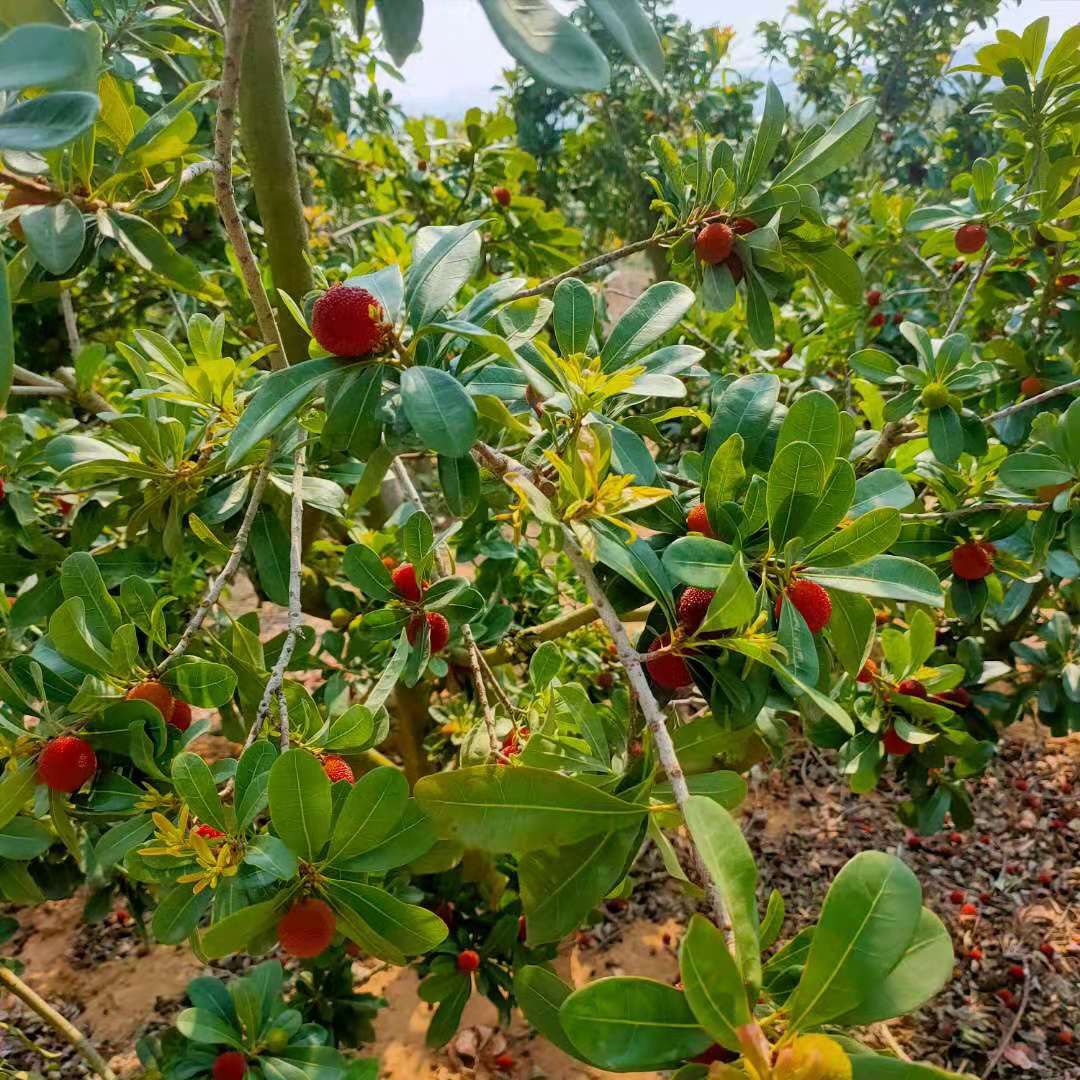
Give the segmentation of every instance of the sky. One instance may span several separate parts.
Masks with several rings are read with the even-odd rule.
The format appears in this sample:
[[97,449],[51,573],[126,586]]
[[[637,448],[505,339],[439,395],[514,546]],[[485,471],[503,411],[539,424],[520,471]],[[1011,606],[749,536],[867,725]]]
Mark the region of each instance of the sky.
[[[489,106],[497,96],[493,88],[500,80],[502,70],[513,63],[493,34],[476,0],[427,0],[420,50],[403,64],[404,84],[385,80],[406,113],[439,115],[451,118],[459,116],[471,105]],[[697,26],[730,25],[737,31],[732,54],[733,66],[746,69],[761,68],[754,30],[760,20],[782,20],[791,0],[754,0],[750,3],[719,0],[675,0],[674,11]],[[1075,0],[1025,0],[1003,3],[998,26],[1018,30],[1042,15],[1050,16],[1050,41],[1055,40],[1065,28],[1080,19],[1080,3]],[[975,46],[994,39],[992,28],[974,33],[968,43]],[[568,0],[556,0],[556,5],[565,12],[575,6]]]

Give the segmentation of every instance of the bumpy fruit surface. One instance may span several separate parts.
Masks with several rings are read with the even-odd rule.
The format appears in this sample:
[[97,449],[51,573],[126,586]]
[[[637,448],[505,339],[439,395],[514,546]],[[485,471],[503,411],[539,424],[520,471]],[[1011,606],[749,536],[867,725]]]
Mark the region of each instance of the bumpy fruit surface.
[[411,619],[406,627],[408,640],[411,645],[416,645],[420,638],[425,620],[429,633],[430,650],[432,654],[438,653],[448,644],[450,635],[449,624],[443,615],[437,612],[427,612],[422,617],[419,613]]
[[1037,376],[1033,375],[1029,375],[1022,380],[1020,384],[1020,391],[1024,397],[1032,397],[1042,393],[1045,388],[1043,381]]
[[954,236],[954,243],[957,251],[963,254],[971,254],[980,251],[987,240],[987,231],[984,225],[976,223],[968,223],[958,228]]
[[877,328],[885,325],[886,319],[885,313],[877,312],[868,321],[868,325]]
[[704,226],[698,233],[695,240],[695,252],[699,260],[710,265],[715,265],[725,260],[731,254],[734,238],[733,230],[726,223],[714,222]]
[[868,306],[872,307],[876,307],[882,302],[882,292],[877,289],[871,289],[866,292],[865,299]]
[[878,672],[878,666],[873,659],[867,659],[864,663],[859,673],[856,678],[857,682],[864,685],[872,683]]
[[712,600],[715,594],[715,590],[704,589],[696,587],[689,587],[682,594],[677,605],[677,615],[680,625],[689,632],[695,631],[703,621]]
[[737,284],[744,278],[744,266],[740,256],[736,252],[732,252],[724,262],[732,276],[733,280]]
[[331,944],[336,928],[336,919],[330,906],[318,898],[308,898],[295,903],[278,922],[277,933],[279,944],[287,954],[300,958],[311,958],[319,955]]
[[182,731],[186,731],[190,726],[192,722],[192,713],[191,706],[187,703],[174,698],[172,711],[168,717],[166,722]]
[[927,691],[925,687],[919,680],[909,678],[901,680],[897,686],[897,692],[903,695],[923,699],[927,698]]
[[885,752],[890,755],[900,756],[904,756],[910,753],[914,748],[913,744],[909,743],[898,734],[893,728],[888,728],[884,735],[882,743]]
[[950,555],[951,568],[956,576],[965,580],[982,580],[993,572],[993,545],[972,541],[957,546]]
[[789,1046],[779,1051],[773,1071],[774,1080],[851,1080],[853,1073],[851,1061],[847,1054],[837,1042],[827,1036],[819,1034],[801,1035]]
[[413,564],[406,562],[398,565],[391,573],[391,578],[395,589],[402,598],[410,602],[419,602],[422,598],[422,590],[417,578]]
[[213,1080],[243,1080],[247,1069],[245,1055],[238,1051],[227,1051],[218,1055],[212,1066],[212,1074]]
[[962,687],[958,687],[951,690],[945,691],[935,696],[935,700],[950,706],[954,706],[960,708],[965,708],[971,705],[972,701],[970,694]]
[[169,723],[175,703],[174,699],[170,691],[161,683],[155,680],[147,680],[130,689],[126,695],[126,700],[143,700],[148,702],[158,709],[165,721]]
[[335,755],[327,755],[322,762],[325,773],[332,783],[344,780],[351,784],[355,782],[354,772],[348,763],[342,757]]
[[75,791],[94,775],[97,767],[96,753],[88,742],[76,736],[68,735],[53,739],[48,742],[38,761],[38,778],[52,790],[68,793]]
[[647,650],[646,667],[649,675],[658,686],[672,690],[688,685],[694,681],[684,658],[676,653],[663,653],[655,655],[658,651],[667,647],[670,643],[670,635],[665,633],[652,641]]
[[460,951],[456,958],[456,966],[459,971],[466,973],[470,973],[474,972],[479,968],[480,962],[480,956],[475,950],[469,949]]
[[689,510],[686,520],[686,527],[689,532],[696,532],[710,538],[714,538],[714,534],[710,525],[704,503],[699,503]]
[[510,205],[512,196],[510,190],[502,186],[497,186],[492,189],[492,197],[499,205],[505,208]]
[[934,409],[943,407],[949,402],[950,392],[944,384],[939,382],[930,382],[922,391],[920,397],[921,402],[927,409]]
[[381,347],[385,339],[382,306],[368,290],[337,283],[325,293],[313,304],[311,324],[312,333],[319,345],[329,353],[342,356],[368,356]]
[[745,235],[754,231],[757,227],[754,221],[747,217],[742,217],[735,219],[732,223],[732,227],[735,233],[739,235]]
[[832,607],[831,600],[826,590],[816,583],[805,580],[795,580],[785,592],[778,596],[774,610],[775,617],[780,618],[783,598],[787,598],[803,617],[812,633],[818,633],[825,627],[831,617]]

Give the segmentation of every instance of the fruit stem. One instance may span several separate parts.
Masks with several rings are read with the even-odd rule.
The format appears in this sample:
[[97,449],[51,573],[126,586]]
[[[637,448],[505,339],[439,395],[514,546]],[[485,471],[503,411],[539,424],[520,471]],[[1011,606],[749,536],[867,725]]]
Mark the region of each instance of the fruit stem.
[[106,1080],[116,1080],[116,1075],[86,1037],[80,1031],[23,981],[10,968],[0,965],[0,983],[73,1047],[96,1074]]

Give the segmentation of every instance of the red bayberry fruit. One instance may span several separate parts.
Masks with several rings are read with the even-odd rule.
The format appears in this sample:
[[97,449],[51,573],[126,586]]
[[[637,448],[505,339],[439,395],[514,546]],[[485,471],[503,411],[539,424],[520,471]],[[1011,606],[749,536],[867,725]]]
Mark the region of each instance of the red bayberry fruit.
[[1037,879],[1040,885],[1048,885],[1052,883],[1054,879],[1054,877],[1052,873],[1048,871],[1044,871],[1039,874]]
[[438,653],[448,644],[450,636],[449,623],[441,613],[435,612],[428,612],[422,615],[416,614],[409,622],[406,629],[409,643],[414,646],[420,639],[425,620],[428,628],[430,649],[432,654]]
[[960,832],[955,831],[949,834],[950,843],[957,845],[962,844],[964,837]]
[[322,759],[323,770],[332,783],[344,780],[351,784],[355,783],[355,775],[348,762],[338,755],[327,755]]
[[908,678],[901,681],[897,686],[897,692],[906,696],[924,699],[928,697],[926,689],[922,683],[915,679]]
[[1009,976],[1014,979],[1021,980],[1025,978],[1025,970],[1023,966],[1019,964],[1014,964],[1009,967],[1008,972]]
[[745,235],[754,231],[757,227],[754,221],[747,217],[739,217],[732,222],[731,226],[734,232],[739,235]]
[[223,838],[226,834],[212,826],[207,824],[200,824],[194,831],[197,836],[207,840],[214,840]]
[[873,659],[867,659],[864,663],[859,673],[856,678],[856,681],[861,684],[870,684],[878,673],[878,667],[876,663]]
[[733,230],[726,223],[714,222],[704,226],[698,233],[695,240],[695,252],[699,260],[710,265],[715,265],[724,261],[731,254],[734,238]]
[[686,524],[688,532],[696,532],[710,538],[715,538],[709,521],[704,503],[699,503],[692,507],[687,515]]
[[786,597],[803,617],[812,633],[818,633],[825,627],[831,617],[832,603],[827,591],[817,583],[806,580],[797,580],[792,582],[786,591],[778,596],[774,609],[775,617],[780,618],[783,597]]
[[239,1051],[227,1051],[218,1055],[212,1066],[212,1074],[213,1080],[243,1080],[247,1070],[245,1055]]
[[520,915],[518,921],[518,942],[525,942],[527,935],[527,924],[525,915]]
[[958,228],[954,236],[954,243],[957,251],[963,254],[971,254],[980,251],[987,240],[987,229],[980,223],[968,223]]
[[47,743],[38,761],[38,778],[51,790],[68,793],[73,792],[82,786],[96,772],[97,760],[93,747],[84,739],[71,735],[54,738]]
[[968,951],[967,955],[969,959],[976,961],[981,961],[983,958],[983,951],[979,947],[974,947]]
[[354,941],[346,941],[344,945],[344,951],[350,958],[357,959],[363,955],[359,946]]
[[471,973],[476,971],[480,965],[480,956],[475,950],[469,949],[465,949],[458,953],[456,960],[456,966],[458,970],[464,973]]
[[882,302],[882,292],[877,289],[871,289],[866,292],[865,299],[868,306],[872,307],[876,307]]
[[615,680],[614,675],[611,671],[603,670],[597,673],[596,680],[596,685],[600,688],[606,690],[610,689],[614,684]]
[[958,687],[951,690],[945,691],[935,696],[935,700],[944,704],[961,708],[965,708],[971,705],[972,701],[970,694],[962,687]]
[[680,625],[689,632],[695,631],[701,625],[716,591],[695,587],[688,587],[680,597],[677,608],[677,615]]
[[161,682],[154,680],[147,680],[130,689],[126,695],[126,700],[145,700],[157,708],[166,722],[170,721],[175,704],[175,700],[169,690]]
[[682,656],[676,653],[669,652],[653,655],[670,645],[670,635],[666,633],[652,640],[647,650],[646,667],[649,675],[656,684],[665,689],[674,690],[692,683],[693,679],[688,667]]
[[913,744],[908,742],[896,733],[895,729],[890,727],[886,731],[883,737],[882,744],[886,754],[898,756],[904,756],[910,753],[914,748]]
[[1080,275],[1073,273],[1068,273],[1056,277],[1056,285],[1060,288],[1068,288],[1080,283]]
[[950,894],[950,901],[955,904],[960,904],[964,903],[965,897],[965,893],[961,890],[953,890]]
[[1055,950],[1053,945],[1048,942],[1044,942],[1039,945],[1039,951],[1045,956],[1049,958],[1055,956]]
[[417,579],[413,564],[406,562],[398,565],[392,570],[391,577],[395,590],[404,600],[415,603],[422,600],[422,589]]
[[1019,791],[1024,792],[1028,790],[1028,781],[1021,777],[1014,780],[1013,785],[1014,788]]
[[982,580],[993,571],[993,554],[994,550],[992,545],[969,541],[956,547],[951,553],[950,560],[953,572],[956,576],[965,580]]
[[321,899],[307,898],[294,903],[277,924],[277,935],[279,943],[287,954],[300,958],[311,958],[319,955],[331,944],[336,928],[336,919],[330,906]]
[[189,704],[174,698],[173,707],[171,713],[167,719],[167,723],[182,731],[186,731],[190,726],[192,722],[192,712]]
[[1012,1008],[1015,1000],[1012,991],[1007,988],[1002,988],[994,992],[995,996],[1004,1004],[1008,1007]]
[[368,356],[381,347],[385,339],[385,329],[381,304],[369,291],[358,287],[338,283],[316,300],[312,309],[311,330],[318,344],[329,353],[342,356]]
[[737,284],[744,278],[744,267],[741,258],[738,253],[733,251],[723,263],[729,270],[735,283]]
[[966,903],[961,906],[960,913],[961,915],[967,917],[973,917],[977,915],[978,910],[975,904],[971,903]]
[[509,1053],[504,1053],[497,1055],[494,1059],[494,1064],[497,1069],[501,1071],[506,1071],[512,1068],[514,1064],[514,1057]]
[[492,188],[491,194],[495,202],[504,208],[510,205],[512,196],[510,190],[503,186],[497,186]]
[[1021,380],[1020,387],[1021,394],[1025,397],[1032,397],[1043,392],[1045,386],[1042,380],[1038,376],[1030,375]]
[[868,321],[868,325],[872,327],[878,328],[884,325],[886,321],[886,317],[884,313],[880,312],[876,312]]
[[1060,1045],[1071,1046],[1074,1040],[1074,1036],[1072,1031],[1067,1029],[1062,1029],[1057,1032],[1056,1036],[1056,1040]]

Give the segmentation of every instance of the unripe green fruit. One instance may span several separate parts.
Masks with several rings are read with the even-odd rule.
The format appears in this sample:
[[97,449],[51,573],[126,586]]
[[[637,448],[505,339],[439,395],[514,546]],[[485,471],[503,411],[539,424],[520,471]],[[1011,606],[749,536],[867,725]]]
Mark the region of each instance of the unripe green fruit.
[[269,1030],[266,1037],[266,1045],[268,1049],[274,1052],[280,1052],[288,1047],[290,1040],[289,1032],[285,1029],[280,1027],[276,1027]]
[[951,395],[948,389],[942,382],[932,382],[922,390],[921,399],[922,404],[929,409],[941,408],[948,404]]
[[337,608],[332,611],[330,619],[332,625],[337,629],[342,629],[349,625],[352,618],[351,614],[347,609],[341,608]]
[[352,619],[352,620],[348,625],[348,629],[349,633],[358,633],[361,628],[363,616],[359,614]]

